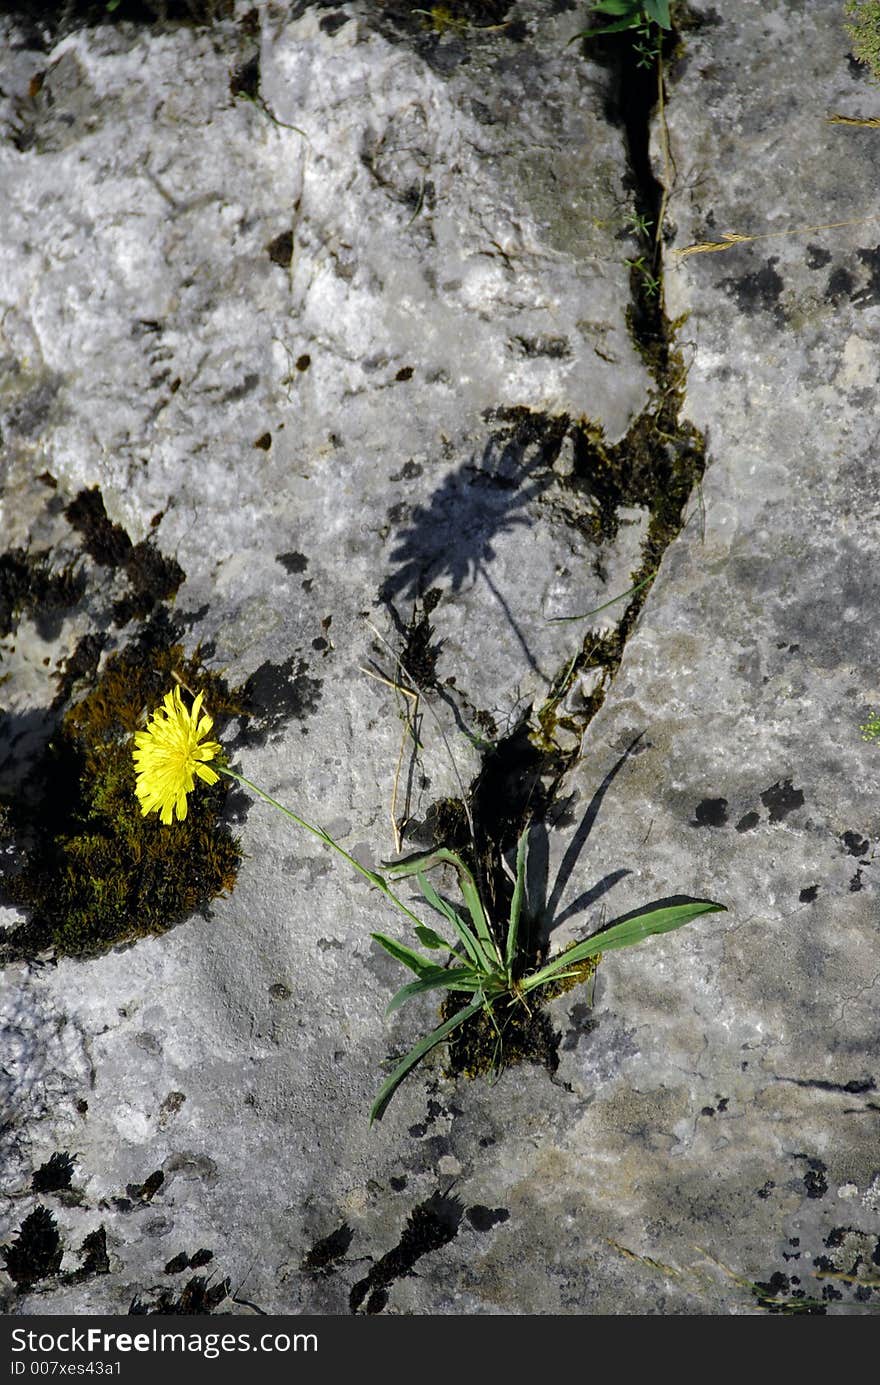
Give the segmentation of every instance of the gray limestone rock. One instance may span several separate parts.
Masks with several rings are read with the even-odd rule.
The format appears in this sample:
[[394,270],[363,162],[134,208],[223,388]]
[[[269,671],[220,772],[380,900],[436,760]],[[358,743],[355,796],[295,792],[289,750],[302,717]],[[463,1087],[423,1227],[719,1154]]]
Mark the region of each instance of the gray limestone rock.
[[[237,810],[245,857],[233,893],[169,932],[91,957],[10,963],[3,978],[7,1087],[5,1245],[37,1203],[52,1208],[64,1248],[60,1271],[26,1287],[1,1274],[7,1307],[29,1314],[115,1312],[177,1294],[201,1267],[230,1289],[219,1311],[578,1314],[749,1313],[762,1293],[870,1311],[869,1291],[812,1275],[869,1266],[880,1236],[876,1139],[876,894],[871,863],[880,806],[859,724],[873,699],[870,474],[874,250],[870,225],[761,240],[664,264],[666,301],[688,369],[683,413],[708,435],[710,466],[633,631],[616,605],[578,625],[548,619],[592,610],[628,589],[644,558],[649,508],[631,495],[603,531],[599,486],[580,485],[584,436],[625,439],[658,391],[629,336],[632,176],[622,129],[609,121],[615,73],[565,44],[584,22],[577,12],[539,1],[510,7],[509,24],[439,33],[388,6],[261,8],[259,36],[250,25],[78,29],[40,55],[4,20],[0,328],[4,548],[47,553],[55,571],[73,560],[84,587],[48,633],[28,610],[2,638],[5,724],[30,733],[0,747],[0,789],[8,797],[49,732],[60,661],[97,633],[96,669],[142,625],[115,618],[127,577],[84,549],[64,507],[97,485],[110,521],[180,565],[182,584],[161,600],[233,685],[253,679],[262,727],[235,761],[256,783],[328,829],[365,866],[416,844],[438,802],[462,795],[510,731],[539,744],[564,671],[583,644],[628,635],[618,674],[584,667],[565,685],[558,747],[574,753],[602,685],[607,696],[532,845],[532,892],[545,865],[557,943],[670,894],[717,898],[731,911],[602,961],[595,982],[552,1001],[559,1068],[520,1064],[494,1080],[450,1078],[436,1054],[404,1083],[378,1126],[366,1119],[381,1074],[437,1017],[427,999],[383,1019],[400,970],[369,938],[398,924],[376,892],[263,803]],[[674,170],[667,213],[679,248],[727,229],[754,236],[858,216],[851,189],[877,182],[872,133],[824,121],[855,101],[838,5],[697,7],[667,84],[668,145],[655,122],[654,167]],[[33,1173],[60,1151],[76,1152],[71,1191],[37,1193]],[[414,1276],[387,1270],[413,1223],[428,1229]],[[108,1272],[82,1274],[84,1238],[105,1228]],[[419,754],[402,720],[419,687]]]

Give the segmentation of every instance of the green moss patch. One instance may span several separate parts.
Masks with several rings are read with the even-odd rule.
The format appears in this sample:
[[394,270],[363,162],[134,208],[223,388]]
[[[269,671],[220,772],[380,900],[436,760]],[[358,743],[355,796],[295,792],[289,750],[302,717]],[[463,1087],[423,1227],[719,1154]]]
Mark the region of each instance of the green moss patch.
[[[555,1073],[558,1066],[558,1037],[543,1007],[550,1000],[593,978],[600,959],[597,955],[572,968],[573,975],[504,1006],[496,1005],[494,1009],[494,1024],[484,1008],[449,1037],[447,1071],[449,1075],[472,1077],[497,1073],[522,1062],[533,1062]],[[441,1010],[442,1020],[449,1019],[473,997],[453,994],[445,1001]]]
[[187,819],[166,828],[155,813],[143,818],[134,791],[133,736],[177,679],[194,691],[203,690],[219,734],[226,720],[244,710],[222,678],[202,667],[199,650],[187,657],[171,622],[161,613],[126,648],[110,656],[90,690],[64,714],[18,797],[4,806],[3,834],[10,846],[1,876],[5,897],[25,912],[27,920],[7,934],[3,948],[6,958],[25,957],[49,949],[68,955],[94,955],[116,944],[164,931],[232,889],[240,861],[239,845],[221,818],[227,791],[224,781],[209,787],[200,782],[190,798]]

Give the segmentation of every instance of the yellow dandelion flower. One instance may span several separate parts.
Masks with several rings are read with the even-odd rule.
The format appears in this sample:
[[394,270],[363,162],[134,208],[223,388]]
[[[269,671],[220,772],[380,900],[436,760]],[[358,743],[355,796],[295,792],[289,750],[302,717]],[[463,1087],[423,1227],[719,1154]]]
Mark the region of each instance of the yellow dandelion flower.
[[171,825],[175,808],[179,822],[187,816],[187,795],[193,790],[195,774],[210,784],[217,782],[219,775],[205,764],[221,751],[220,743],[205,739],[213,726],[213,719],[206,714],[200,716],[203,694],[197,694],[190,711],[184,704],[178,686],[163,699],[163,705],[155,711],[145,731],[135,733],[135,748],[133,755],[136,772],[136,793],[140,801],[142,816],[159,810],[162,824]]

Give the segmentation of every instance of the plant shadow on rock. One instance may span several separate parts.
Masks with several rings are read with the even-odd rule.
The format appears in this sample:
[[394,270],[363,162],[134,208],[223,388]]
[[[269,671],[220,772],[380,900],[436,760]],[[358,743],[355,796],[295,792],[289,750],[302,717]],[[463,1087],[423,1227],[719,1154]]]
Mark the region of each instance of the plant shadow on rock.
[[[568,417],[534,413],[522,407],[495,411],[489,419],[500,426],[491,436],[479,461],[471,459],[445,478],[426,505],[415,506],[389,557],[393,570],[380,587],[380,597],[388,607],[399,634],[406,638],[411,632],[398,614],[395,601],[425,599],[432,592],[432,608],[438,603],[432,589],[438,581],[458,593],[466,583],[484,580],[532,670],[540,672],[519,624],[505,596],[493,580],[490,568],[496,556],[495,541],[517,527],[528,530],[528,506],[542,495],[554,481],[553,465],[558,457],[569,423]],[[441,691],[433,677],[433,665],[427,672],[408,668],[417,685]]]
[[492,541],[512,528],[528,525],[528,516],[521,512],[553,482],[552,466],[559,454],[568,425],[567,415],[550,416],[519,407],[494,411],[489,420],[502,425],[487,441],[481,460],[471,459],[446,478],[426,505],[416,505],[389,558],[394,570],[382,585],[381,594],[386,601],[417,597],[439,580],[447,579],[453,591],[459,591],[467,580],[474,580],[496,556]]

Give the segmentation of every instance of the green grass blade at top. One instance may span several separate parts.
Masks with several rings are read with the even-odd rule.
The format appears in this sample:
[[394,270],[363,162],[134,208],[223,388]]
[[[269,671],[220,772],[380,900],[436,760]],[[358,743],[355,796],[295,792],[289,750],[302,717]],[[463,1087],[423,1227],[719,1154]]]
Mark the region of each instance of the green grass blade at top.
[[623,16],[627,15],[631,16],[637,15],[641,7],[642,0],[594,0],[591,7],[594,13]]
[[527,977],[520,983],[523,990],[528,991],[557,978],[558,973],[597,954],[634,945],[649,937],[675,930],[697,917],[710,912],[726,911],[725,906],[711,901],[691,901],[686,904],[665,907],[620,922],[567,950],[538,971]]
[[480,969],[489,971],[493,969],[492,959],[487,957],[478,939],[457,912],[442,899],[431,883],[423,873],[419,872],[416,879],[428,904],[444,916],[451,924],[472,962]]
[[669,6],[669,0],[643,0],[643,7],[648,16],[660,27],[667,30],[671,28],[671,18]]
[[439,950],[444,949],[448,951],[452,950],[450,943],[428,926],[423,924],[418,924],[415,930],[417,936],[422,945],[432,950]]
[[426,971],[430,972],[436,969],[436,963],[393,939],[379,933],[372,933],[371,937],[383,947],[393,957],[421,977]]
[[390,878],[396,881],[410,875],[422,873],[441,863],[451,864],[457,872],[464,901],[472,920],[474,931],[486,955],[490,968],[501,964],[501,956],[490,929],[474,877],[460,857],[448,848],[439,848],[434,851],[408,858],[400,862],[382,863]]
[[388,1017],[407,1001],[417,995],[439,989],[446,989],[475,992],[482,988],[482,976],[470,968],[438,968],[436,974],[432,976],[426,974],[412,983],[408,983],[397,992],[385,1010]]
[[381,1118],[396,1088],[414,1065],[434,1047],[440,1043],[456,1028],[463,1024],[482,1008],[483,1000],[479,999],[465,1007],[430,1033],[422,1038],[405,1056],[379,1090],[370,1111],[370,1125]]
[[505,966],[508,975],[510,975],[517,950],[520,919],[525,895],[525,884],[528,840],[528,828],[521,835],[517,844],[515,883],[511,902],[505,952]]

